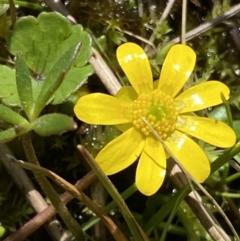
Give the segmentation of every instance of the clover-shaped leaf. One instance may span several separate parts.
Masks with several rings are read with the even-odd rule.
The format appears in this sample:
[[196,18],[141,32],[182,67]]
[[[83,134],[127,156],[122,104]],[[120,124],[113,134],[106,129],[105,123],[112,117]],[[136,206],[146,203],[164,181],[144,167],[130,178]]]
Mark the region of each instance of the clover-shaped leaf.
[[[13,30],[9,32],[7,39],[9,50],[15,56],[20,54],[25,61],[31,73],[31,77],[33,97],[34,102],[41,91],[44,81],[47,80],[50,73],[59,60],[70,48],[76,46],[79,42],[81,46],[78,56],[68,74],[67,73],[58,89],[53,93],[52,104],[59,104],[67,100],[67,98],[79,88],[87,78],[87,77],[93,73],[93,69],[90,65],[86,65],[91,53],[91,40],[87,32],[83,31],[82,25],[76,25],[72,26],[68,20],[58,13],[42,13],[36,18],[30,16],[19,18],[15,24]],[[7,105],[22,107],[16,88],[15,71],[8,67],[0,66],[0,98],[3,98],[3,102]]]
[[19,18],[15,25],[13,30],[9,32],[7,37],[7,41],[9,45],[9,51],[15,56],[19,53],[23,56],[28,66],[32,71],[34,76],[39,80],[47,78],[46,76],[58,59],[64,52],[67,48],[64,46],[65,42],[71,34],[71,24],[63,17],[59,14],[53,13],[41,13],[37,19],[31,16]]

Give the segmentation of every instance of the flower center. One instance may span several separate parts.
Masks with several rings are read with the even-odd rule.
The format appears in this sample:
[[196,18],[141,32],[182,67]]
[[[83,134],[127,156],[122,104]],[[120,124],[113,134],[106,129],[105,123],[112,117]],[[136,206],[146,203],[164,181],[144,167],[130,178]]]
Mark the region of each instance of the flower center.
[[174,100],[169,96],[159,90],[155,90],[149,94],[145,94],[139,95],[137,99],[133,103],[133,125],[143,133],[147,136],[151,133],[151,129],[149,125],[158,133],[163,140],[167,139],[171,135],[175,129],[175,125],[177,118],[178,112]]

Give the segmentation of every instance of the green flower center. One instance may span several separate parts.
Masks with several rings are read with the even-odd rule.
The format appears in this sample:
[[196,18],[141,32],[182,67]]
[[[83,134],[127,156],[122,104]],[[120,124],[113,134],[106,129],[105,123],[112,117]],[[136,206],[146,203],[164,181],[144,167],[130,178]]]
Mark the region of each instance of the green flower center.
[[139,95],[137,99],[133,103],[133,125],[145,135],[147,136],[151,133],[151,129],[149,125],[158,133],[163,140],[167,139],[171,135],[175,129],[175,126],[178,114],[175,102],[171,97],[159,90],[154,90],[152,93]]

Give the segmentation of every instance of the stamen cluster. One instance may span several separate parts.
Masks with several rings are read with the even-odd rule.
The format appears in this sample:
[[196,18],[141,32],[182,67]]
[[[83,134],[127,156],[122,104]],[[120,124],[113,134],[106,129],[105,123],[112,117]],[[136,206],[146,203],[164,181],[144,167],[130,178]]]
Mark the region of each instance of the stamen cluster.
[[[137,99],[133,103],[133,125],[145,135],[148,136],[151,132],[149,125],[157,132],[163,140],[167,139],[171,135],[175,129],[175,125],[177,118],[178,113],[176,107],[174,100],[169,96],[159,90],[155,90],[148,94],[143,94],[139,95]],[[146,121],[150,124],[147,125]]]

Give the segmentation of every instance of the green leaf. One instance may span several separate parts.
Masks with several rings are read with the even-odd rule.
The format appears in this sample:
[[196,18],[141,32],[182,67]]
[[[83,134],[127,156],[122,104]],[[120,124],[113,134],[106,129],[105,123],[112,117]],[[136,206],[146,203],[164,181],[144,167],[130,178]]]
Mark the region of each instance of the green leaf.
[[123,42],[127,42],[127,40],[123,32],[121,32],[115,29],[110,28],[107,32],[108,33],[106,33],[111,41],[117,45],[119,45]]
[[236,87],[232,87],[231,90],[231,98],[229,99],[229,103],[234,106],[238,108],[239,110],[240,108],[240,90],[238,86]]
[[93,72],[94,71],[92,66],[88,65],[81,68],[71,68],[69,72],[67,74],[62,83],[55,93],[54,92],[54,97],[52,102],[50,103],[55,104],[59,104],[67,100],[70,95],[75,92],[84,84],[87,79]]
[[76,64],[75,62],[76,67],[81,67],[85,65],[88,61],[91,55],[91,46],[92,42],[90,37],[88,33],[84,31],[81,25],[75,25],[73,26],[72,27],[72,33],[70,37],[68,38],[69,44],[75,45],[76,44],[80,42],[81,44],[80,52],[76,60]]
[[[16,79],[16,74],[15,70],[8,67],[9,66],[0,65],[0,97],[5,105],[22,107],[19,97],[17,88]],[[37,81],[32,78],[31,78],[33,94],[34,102],[36,101],[37,96],[38,96],[44,82],[42,81]]]
[[7,11],[8,11],[9,7],[9,4],[5,4],[1,3],[0,8],[0,24],[1,22],[0,27],[0,38],[4,39],[6,34],[11,26],[12,25],[11,23],[11,19]]
[[153,215],[152,216],[147,223],[144,229],[147,233],[148,234],[150,234],[154,228],[156,228],[160,222],[162,222],[171,212],[176,205],[180,205],[180,204],[182,201],[188,194],[191,190],[189,185],[187,185],[180,190],[172,197],[166,202],[162,205],[160,209]]
[[211,164],[211,174],[213,173],[225,164],[230,160],[236,155],[239,153],[240,153],[240,141],[238,141],[235,145],[227,150],[219,157],[213,162]]
[[68,51],[61,57],[50,72],[48,78],[45,80],[40,93],[36,101],[33,117],[34,118],[38,117],[38,116],[44,107],[50,100],[55,92],[59,87],[63,81],[65,74],[70,68],[78,53],[80,47],[80,43],[76,46],[70,47]]
[[20,125],[17,125],[13,127],[6,130],[0,131],[0,142],[6,142],[10,141],[18,136],[19,136],[31,130],[31,124],[27,122]]
[[75,128],[75,125],[73,119],[70,117],[66,115],[57,113],[52,113],[54,114],[47,114],[42,116],[35,120],[32,124],[32,129],[38,134],[42,136],[48,136],[53,135],[60,134],[67,131],[76,129]]
[[217,107],[213,109],[214,110],[208,113],[208,117],[213,119],[225,122],[227,122],[228,119],[227,114],[227,113],[226,109],[224,105],[221,105]]
[[33,99],[32,84],[29,70],[23,58],[19,55],[18,55],[16,63],[16,81],[19,98],[21,102],[22,107],[28,117],[29,117],[33,107]]
[[0,143],[3,143],[8,142],[17,137],[17,132],[16,134],[15,128],[11,128],[3,131],[0,131]]
[[[9,50],[13,55],[21,54],[31,72],[32,79],[33,97],[34,102],[35,102],[42,88],[43,84],[49,77],[50,73],[59,60],[71,47],[76,46],[79,42],[81,45],[80,50],[72,68],[62,81],[62,83],[53,98],[53,103],[58,104],[63,102],[82,85],[89,75],[93,74],[93,68],[88,65],[87,64],[91,54],[91,40],[89,34],[83,30],[82,25],[76,25],[72,26],[66,18],[59,14],[51,12],[53,13],[42,13],[36,18],[30,16],[19,18],[15,24],[13,30],[9,32],[7,39]],[[13,87],[11,90],[4,90],[6,92],[4,96],[1,93],[3,90],[0,90],[0,98],[2,97],[7,97],[8,99],[5,103],[8,105],[20,106],[18,97],[16,94],[16,88]],[[0,81],[4,77],[0,72]],[[14,99],[8,100],[13,94]],[[63,70],[61,70],[59,74],[62,74]],[[13,82],[9,80],[12,84]]]
[[37,18],[30,16],[19,18],[15,24],[13,30],[9,33],[7,37],[7,41],[9,45],[9,51],[16,56],[19,52],[24,58],[29,68],[33,71],[35,75],[40,77],[44,79],[57,61],[59,57],[63,54],[65,48],[58,46],[66,40],[71,34],[71,26],[70,22],[65,19],[62,15],[55,13],[41,13]]
[[158,65],[162,65],[170,48],[173,46],[173,43],[169,42],[165,43],[162,43],[164,44],[160,47],[158,49],[156,61]]
[[4,122],[16,125],[20,125],[26,123],[28,123],[28,121],[16,112],[11,109],[10,108],[5,106],[1,104],[0,105],[0,120]]
[[240,140],[240,120],[235,120],[237,121],[233,121],[233,128],[236,134],[238,140],[239,138]]
[[71,94],[72,94],[82,86],[90,75],[92,75],[94,71],[93,67],[90,65],[83,66],[88,62],[91,54],[91,40],[89,36],[86,32],[85,33],[80,25],[74,25],[72,28],[72,34],[69,38],[68,40],[72,45],[80,42],[81,46],[80,45],[80,50],[73,67],[70,70],[65,77],[61,85],[54,95],[53,99],[52,104],[59,104],[65,102]]
[[21,106],[20,100],[18,95],[16,83],[15,70],[8,67],[9,66],[0,65],[0,98],[1,98],[3,103],[9,106]]

